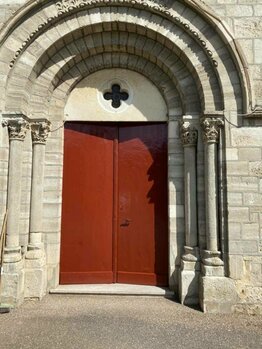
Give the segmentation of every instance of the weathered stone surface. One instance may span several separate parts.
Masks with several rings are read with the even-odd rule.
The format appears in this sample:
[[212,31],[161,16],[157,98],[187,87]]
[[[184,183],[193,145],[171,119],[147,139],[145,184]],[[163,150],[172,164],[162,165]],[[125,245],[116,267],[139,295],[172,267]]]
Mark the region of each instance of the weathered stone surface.
[[200,301],[201,307],[204,312],[217,313],[217,312],[222,313],[229,313],[233,311],[233,308],[238,301],[238,296],[236,290],[235,283],[232,279],[224,277],[212,277],[209,276],[201,278],[200,287],[200,295],[201,293]]

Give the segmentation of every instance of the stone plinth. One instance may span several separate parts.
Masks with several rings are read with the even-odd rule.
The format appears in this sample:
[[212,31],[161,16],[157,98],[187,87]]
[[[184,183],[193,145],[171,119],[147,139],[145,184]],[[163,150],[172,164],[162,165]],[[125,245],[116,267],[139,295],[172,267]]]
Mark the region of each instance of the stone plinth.
[[200,305],[203,311],[203,312],[214,313],[233,313],[234,307],[238,300],[235,283],[232,279],[226,277],[216,276],[202,276],[200,279]]

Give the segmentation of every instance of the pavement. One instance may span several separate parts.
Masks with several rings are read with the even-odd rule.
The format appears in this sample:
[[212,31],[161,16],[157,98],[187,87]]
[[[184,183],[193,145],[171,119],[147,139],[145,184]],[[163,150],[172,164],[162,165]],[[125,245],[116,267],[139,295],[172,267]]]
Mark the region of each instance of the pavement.
[[224,315],[204,314],[198,310],[183,306],[173,300],[159,297],[116,296],[92,295],[48,295],[41,301],[27,301],[20,307],[12,310],[7,314],[0,314],[0,349],[23,349],[27,348],[38,349],[120,349],[160,349],[215,348],[262,349],[262,316],[252,316],[240,314]]

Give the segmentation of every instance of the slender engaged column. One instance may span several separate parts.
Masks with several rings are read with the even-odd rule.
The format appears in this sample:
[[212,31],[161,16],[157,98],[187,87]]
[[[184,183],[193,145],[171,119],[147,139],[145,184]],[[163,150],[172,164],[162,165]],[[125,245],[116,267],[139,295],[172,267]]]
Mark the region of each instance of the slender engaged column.
[[184,164],[185,204],[185,238],[186,246],[194,248],[198,246],[197,225],[197,208],[196,185],[196,147],[198,134],[196,129],[191,126],[189,122],[183,122],[180,129],[181,135],[181,140],[184,147]]
[[35,251],[35,258],[39,258],[38,257],[36,252],[42,249],[42,217],[43,195],[44,166],[45,148],[46,140],[50,131],[50,122],[45,119],[44,120],[34,121],[31,124],[31,130],[33,147],[32,154],[32,171],[31,194],[30,219],[30,225],[29,240],[28,251]]
[[31,193],[30,219],[29,226],[29,241],[28,250],[25,257],[25,290],[24,294],[25,298],[37,298],[41,299],[46,293],[46,285],[47,281],[46,268],[46,261],[45,254],[42,242],[42,228],[43,194],[44,167],[45,149],[46,140],[50,130],[50,122],[44,118],[40,120],[35,120],[31,122],[31,131],[33,147],[32,152],[32,170]]
[[217,117],[205,117],[201,119],[201,123],[203,130],[203,139],[205,146],[205,194],[206,216],[206,251],[202,251],[204,252],[203,260],[204,264],[216,266],[223,265],[221,258],[220,260],[218,225],[218,199],[217,195],[218,191],[217,186],[218,181],[217,170],[217,144],[219,141],[219,134],[223,124],[222,119]]
[[20,209],[21,188],[22,166],[22,147],[26,132],[29,128],[29,123],[26,117],[17,115],[17,116],[7,118],[3,120],[3,126],[8,127],[9,139],[9,162],[8,181],[7,204],[8,215],[7,218],[7,225],[6,244],[5,248],[4,259],[8,262],[9,257],[14,259],[13,262],[17,261],[21,259],[21,249],[19,241],[19,231]]
[[197,130],[191,126],[189,121],[183,121],[180,126],[180,134],[182,143],[184,147],[184,182],[185,204],[185,241],[184,252],[181,259],[180,276],[179,289],[180,299],[183,304],[198,304],[199,300],[198,288],[199,273],[200,269],[199,256],[197,226],[197,212],[196,167],[196,149],[198,134]]

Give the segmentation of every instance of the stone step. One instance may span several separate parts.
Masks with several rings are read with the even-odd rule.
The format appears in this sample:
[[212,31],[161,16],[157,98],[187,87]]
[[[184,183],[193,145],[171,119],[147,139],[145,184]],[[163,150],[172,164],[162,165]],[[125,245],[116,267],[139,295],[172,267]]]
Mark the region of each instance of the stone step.
[[172,298],[175,293],[168,288],[164,287],[148,286],[142,285],[120,284],[76,284],[74,285],[60,285],[54,289],[51,289],[49,292],[52,294],[78,294],[101,295],[120,295],[143,296],[160,296],[168,298]]

